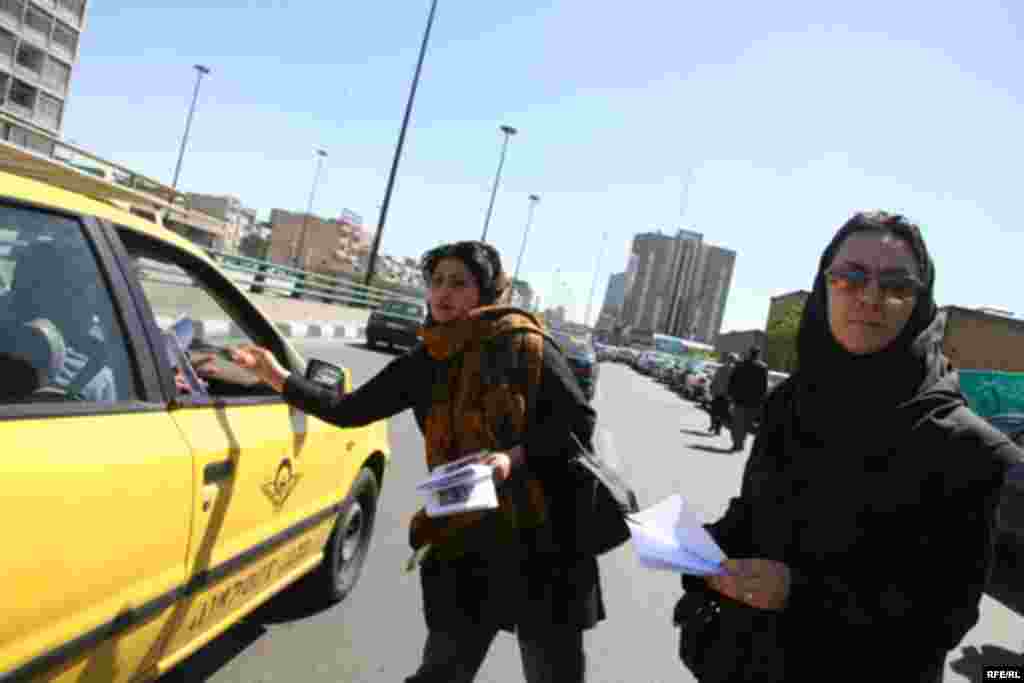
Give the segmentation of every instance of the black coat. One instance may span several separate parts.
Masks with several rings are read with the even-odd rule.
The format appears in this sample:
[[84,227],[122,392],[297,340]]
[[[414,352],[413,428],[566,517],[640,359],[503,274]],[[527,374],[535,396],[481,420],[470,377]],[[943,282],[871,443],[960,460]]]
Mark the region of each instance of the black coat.
[[759,405],[767,392],[767,366],[762,362],[747,359],[737,364],[730,377],[728,392],[730,398],[737,403],[743,405]]
[[[792,424],[794,389],[789,380],[771,394],[765,407],[765,425],[756,440],[743,476],[741,494],[732,500],[723,518],[707,527],[729,557],[773,559],[785,563],[793,573],[788,603],[782,611],[765,611],[727,600],[721,616],[723,634],[714,645],[712,681],[812,680],[826,670],[850,680],[934,680],[948,653],[979,619],[978,605],[991,568],[995,515],[1006,464],[1018,457],[1013,445],[960,402],[946,399],[957,395],[956,374],[952,372],[918,403],[914,428],[898,431],[874,424],[845,449],[815,449]],[[687,576],[682,583],[687,590],[707,590],[702,580]]]
[[[517,543],[501,543],[486,539],[487,527],[483,525],[475,534],[474,550],[455,560],[434,561],[429,554],[421,568],[424,614],[429,630],[461,630],[481,628],[521,629],[536,633],[556,624],[589,629],[605,617],[596,558],[576,555],[573,548],[573,492],[566,461],[575,453],[569,434],[570,427],[585,444],[591,441],[596,415],[584,397],[562,353],[545,340],[542,373],[533,416],[528,416],[524,465],[541,479],[549,503],[549,523],[538,529],[519,530]],[[292,405],[340,427],[361,426],[412,409],[422,433],[430,410],[433,378],[447,375],[447,361],[435,361],[421,346],[389,363],[382,371],[351,394],[340,397],[294,375],[286,383],[284,397]],[[517,486],[523,473],[515,473],[503,486]]]

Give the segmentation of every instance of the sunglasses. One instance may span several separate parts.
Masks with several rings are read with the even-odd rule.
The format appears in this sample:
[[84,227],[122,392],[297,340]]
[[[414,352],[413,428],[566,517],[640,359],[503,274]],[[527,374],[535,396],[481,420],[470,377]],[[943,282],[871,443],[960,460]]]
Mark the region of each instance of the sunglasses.
[[923,283],[914,276],[904,273],[889,273],[873,274],[863,269],[849,266],[828,269],[825,274],[830,285],[834,290],[853,294],[863,292],[871,280],[877,280],[884,301],[894,304],[902,304],[916,297],[924,288]]

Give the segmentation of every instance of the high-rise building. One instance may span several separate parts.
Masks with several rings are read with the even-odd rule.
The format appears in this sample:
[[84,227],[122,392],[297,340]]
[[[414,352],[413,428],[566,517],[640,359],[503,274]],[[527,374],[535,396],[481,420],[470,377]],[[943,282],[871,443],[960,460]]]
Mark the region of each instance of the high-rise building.
[[734,270],[736,255],[734,251],[713,245],[701,244],[697,256],[697,261],[693,276],[682,298],[688,304],[677,309],[678,315],[671,326],[671,334],[713,345],[720,330]]
[[637,234],[634,238],[626,276],[625,292],[621,315],[622,322],[629,327],[633,334],[644,335],[662,331],[665,315],[669,308],[670,284],[672,280],[675,252],[676,238],[658,232]]
[[657,331],[685,338],[693,338],[696,333],[693,328],[695,324],[695,312],[698,305],[699,281],[702,277],[703,259],[703,234],[687,230],[681,230],[677,233],[673,264],[672,287],[669,296],[669,307],[661,328]]
[[646,233],[635,236],[626,273],[625,294],[619,321],[628,328],[628,335],[635,339],[646,339],[653,333],[663,333],[712,344],[721,327],[726,302],[730,288],[736,255],[734,251],[703,243],[703,234],[680,229],[674,237],[658,233]]
[[608,316],[617,317],[621,311],[625,298],[627,272],[615,273],[610,276],[603,304],[600,311],[600,316]]
[[42,134],[60,137],[73,69],[77,61],[81,33],[84,29],[88,0],[0,0],[0,132],[0,138],[31,150],[48,155],[53,154],[53,143]]

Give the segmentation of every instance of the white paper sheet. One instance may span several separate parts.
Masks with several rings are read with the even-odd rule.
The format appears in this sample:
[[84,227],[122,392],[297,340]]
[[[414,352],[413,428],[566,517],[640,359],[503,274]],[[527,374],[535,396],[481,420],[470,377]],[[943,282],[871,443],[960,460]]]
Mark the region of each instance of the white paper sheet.
[[635,550],[642,565],[654,569],[667,569],[688,574],[701,575],[724,574],[721,564],[727,557],[711,536],[707,532],[678,493],[653,506],[634,514],[628,522]]

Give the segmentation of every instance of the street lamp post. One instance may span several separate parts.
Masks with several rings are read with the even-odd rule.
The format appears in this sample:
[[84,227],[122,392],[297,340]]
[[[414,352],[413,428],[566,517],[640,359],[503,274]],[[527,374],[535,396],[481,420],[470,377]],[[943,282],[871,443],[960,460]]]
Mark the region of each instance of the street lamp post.
[[486,243],[486,238],[498,188],[500,181],[503,167],[505,160],[510,137],[518,132],[514,127],[503,125],[499,129],[504,134],[504,138],[495,179],[492,189],[488,210],[485,219],[481,241]]
[[528,217],[524,231],[524,235],[513,278],[513,283],[517,279],[525,250],[529,232],[533,219],[535,206],[539,202],[540,198],[537,194],[530,194],[528,198],[529,200]]
[[607,230],[603,236],[601,251],[599,253],[592,282],[592,286],[590,292],[587,302],[585,318],[583,322],[584,327],[589,327],[589,323],[591,314],[591,309],[596,287],[601,264],[608,235]]
[[309,218],[312,212],[317,184],[321,173],[323,160],[328,154],[322,149],[316,149],[317,163],[306,212],[303,216],[303,220],[298,239],[298,243],[292,255],[292,266],[298,268],[302,260],[302,256],[305,246]]
[[410,118],[433,23],[437,5],[437,0],[432,0],[427,22],[411,87],[386,188],[385,195],[382,205],[378,226],[368,260],[365,283],[368,287],[371,283],[375,268],[380,243],[386,220],[397,172],[403,149],[407,129]]
[[196,106],[201,81],[203,76],[210,73],[210,68],[199,64],[193,65],[197,72],[197,75],[192,102],[189,111],[176,165],[172,185],[172,189],[176,190],[177,187],[184,154]]

